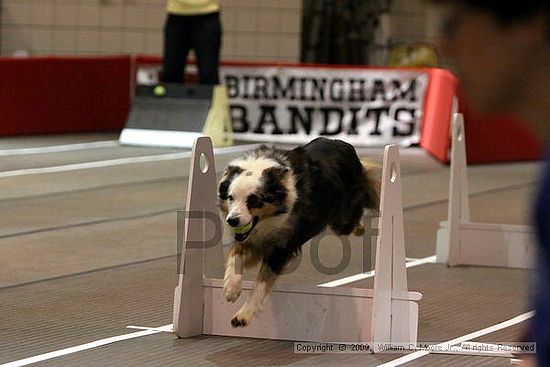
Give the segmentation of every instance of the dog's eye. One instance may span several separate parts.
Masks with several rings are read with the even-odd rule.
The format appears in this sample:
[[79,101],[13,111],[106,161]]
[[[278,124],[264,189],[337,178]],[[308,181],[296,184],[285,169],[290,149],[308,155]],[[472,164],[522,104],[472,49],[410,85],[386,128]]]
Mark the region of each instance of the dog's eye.
[[259,199],[257,195],[251,194],[247,199],[247,204],[248,208],[262,208],[264,205],[264,203]]
[[262,198],[263,201],[267,203],[271,203],[270,204],[274,202],[274,199],[272,195],[263,195]]
[[233,201],[233,196],[231,195],[229,195],[228,198],[230,201]]

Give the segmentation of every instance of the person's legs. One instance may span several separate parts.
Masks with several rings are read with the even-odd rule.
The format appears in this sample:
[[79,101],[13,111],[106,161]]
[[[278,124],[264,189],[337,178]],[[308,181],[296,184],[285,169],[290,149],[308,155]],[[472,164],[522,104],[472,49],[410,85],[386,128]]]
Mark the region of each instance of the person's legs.
[[196,29],[193,46],[196,55],[199,74],[199,80],[201,84],[219,84],[219,62],[221,43],[221,35],[222,31],[218,12],[200,17],[196,23]]
[[179,83],[184,83],[184,74],[187,57],[192,45],[191,38],[187,31],[188,27],[186,17],[169,14],[165,25],[164,34],[164,51],[162,77],[162,82]]

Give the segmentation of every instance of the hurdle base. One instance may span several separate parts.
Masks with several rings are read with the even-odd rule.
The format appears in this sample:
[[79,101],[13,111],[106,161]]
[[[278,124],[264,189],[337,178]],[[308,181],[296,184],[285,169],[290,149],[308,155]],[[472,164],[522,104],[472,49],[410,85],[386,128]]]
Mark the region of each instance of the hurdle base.
[[[313,342],[360,342],[369,343],[406,342],[416,343],[418,319],[418,302],[423,296],[417,292],[404,292],[394,291],[391,296],[391,309],[409,309],[408,316],[393,315],[392,326],[392,341],[373,341],[372,330],[372,313],[374,293],[373,289],[341,287],[332,288],[313,286],[300,286],[284,284],[275,287],[269,297],[265,299],[263,309],[256,315],[249,326],[242,328],[233,328],[230,322],[233,316],[237,312],[248,297],[253,285],[251,281],[244,281],[242,286],[243,290],[237,302],[231,304],[225,300],[223,289],[223,279],[203,279],[204,302],[202,334],[212,335]],[[373,352],[378,349],[373,345]],[[408,324],[405,328],[403,323]],[[182,335],[188,337],[193,335]]]
[[529,226],[485,223],[463,222],[458,224],[459,252],[451,265],[449,261],[449,226],[447,221],[442,221],[437,234],[436,258],[438,263],[448,263],[452,266],[457,265],[464,265],[529,269],[534,268],[535,260],[534,229]]

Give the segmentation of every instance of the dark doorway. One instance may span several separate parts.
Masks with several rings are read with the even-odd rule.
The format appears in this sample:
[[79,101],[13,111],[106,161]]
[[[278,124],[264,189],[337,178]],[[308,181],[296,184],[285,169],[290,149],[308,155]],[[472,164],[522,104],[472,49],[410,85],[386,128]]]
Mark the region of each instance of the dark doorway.
[[390,10],[391,0],[304,0],[303,8],[302,51],[301,57],[302,62],[311,63],[338,64],[365,65],[370,64],[369,55],[372,48],[376,47],[375,42],[376,32],[379,26],[379,16]]

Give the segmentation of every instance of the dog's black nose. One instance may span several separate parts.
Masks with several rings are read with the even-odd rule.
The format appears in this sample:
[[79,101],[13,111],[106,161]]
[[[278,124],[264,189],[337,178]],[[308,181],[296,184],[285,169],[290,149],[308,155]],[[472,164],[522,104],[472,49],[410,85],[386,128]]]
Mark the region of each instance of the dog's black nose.
[[233,227],[237,227],[239,225],[240,221],[239,217],[231,217],[227,219],[227,223],[231,226]]

